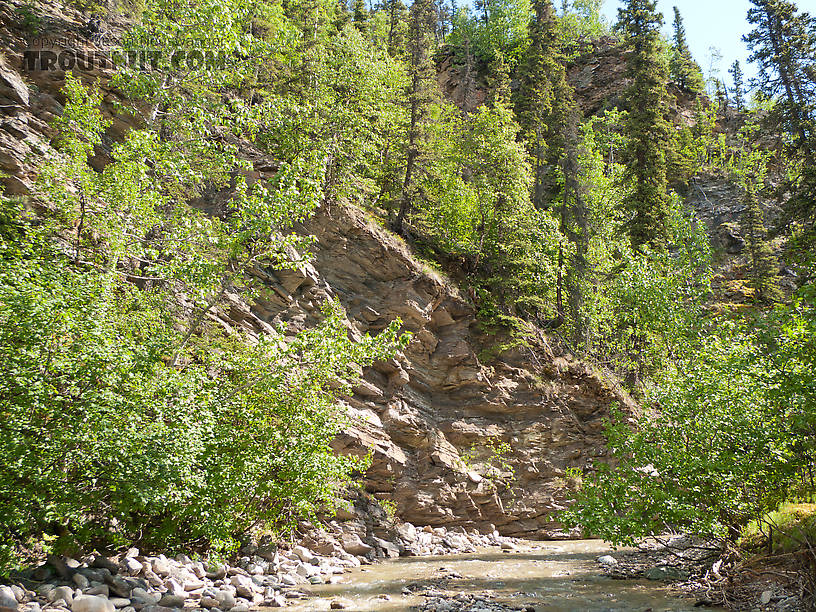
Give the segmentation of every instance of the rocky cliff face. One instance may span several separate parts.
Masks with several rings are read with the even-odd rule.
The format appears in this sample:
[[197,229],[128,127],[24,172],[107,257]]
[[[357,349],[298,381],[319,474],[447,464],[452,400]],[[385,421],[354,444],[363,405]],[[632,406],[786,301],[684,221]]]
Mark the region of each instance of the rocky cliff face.
[[[530,344],[507,350],[490,359],[501,339],[482,332],[472,306],[453,286],[415,260],[406,245],[354,208],[338,206],[322,209],[302,230],[316,236],[313,261],[299,270],[268,273],[261,297],[250,306],[236,294],[219,316],[223,324],[260,333],[271,324],[286,323],[293,331],[315,323],[321,302],[331,297],[338,300],[347,311],[350,334],[375,333],[398,316],[414,338],[403,354],[366,370],[353,396],[341,400],[352,418],[350,427],[334,442],[338,452],[364,454],[371,451],[374,463],[365,475],[365,488],[379,498],[393,501],[401,518],[419,525],[454,525],[491,530],[493,525],[504,535],[532,537],[566,537],[551,516],[567,502],[570,467],[584,467],[605,454],[601,423],[614,401],[632,408],[629,400],[583,364],[553,349],[542,334],[532,329]],[[13,0],[0,6],[0,166],[7,195],[29,196],[40,157],[50,151],[48,122],[60,113],[64,70],[29,70],[24,50],[30,48],[33,35],[25,22],[24,3]],[[75,11],[53,6],[38,35],[57,42],[48,48],[69,49],[82,55],[101,51],[92,40],[87,19]],[[130,125],[109,111],[119,95],[104,88],[107,70],[76,65],[73,70],[87,81],[101,78],[108,114],[115,120],[107,136],[113,141],[121,136]],[[496,441],[509,445],[504,459],[514,472],[496,473],[489,460]],[[256,177],[263,177],[270,161],[258,159]],[[101,167],[107,158],[102,146],[93,162]]]

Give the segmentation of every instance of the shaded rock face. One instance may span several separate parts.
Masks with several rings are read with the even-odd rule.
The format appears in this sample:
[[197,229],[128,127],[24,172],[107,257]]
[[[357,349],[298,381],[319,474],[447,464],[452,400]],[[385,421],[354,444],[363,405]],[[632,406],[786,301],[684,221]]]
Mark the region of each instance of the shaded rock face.
[[[404,353],[367,369],[353,396],[341,399],[353,423],[334,443],[337,452],[373,455],[373,463],[365,476],[365,489],[379,498],[394,501],[398,517],[419,525],[460,526],[491,533],[495,527],[503,536],[566,537],[551,514],[564,507],[569,495],[567,467],[586,467],[605,454],[601,423],[613,402],[631,408],[630,401],[582,364],[554,351],[540,332],[530,345],[503,352],[500,357],[488,362],[479,355],[494,354],[496,344],[504,339],[486,335],[480,328],[473,306],[448,283],[413,260],[407,247],[354,208],[338,206],[323,209],[301,230],[317,237],[312,263],[294,271],[263,272],[266,288],[251,307],[235,294],[219,315],[225,325],[258,333],[285,322],[293,332],[316,323],[324,300],[335,297],[347,311],[349,334],[376,333],[398,316],[414,337]],[[1,178],[7,194],[30,195],[41,156],[49,151],[53,133],[47,123],[62,112],[64,72],[26,71],[24,52],[31,42],[18,12],[23,0],[12,0],[0,6],[0,170],[9,175]],[[82,53],[98,52],[98,46],[84,31],[86,18],[74,10],[54,5],[44,19],[45,34]],[[108,145],[121,137],[130,126],[110,111],[118,95],[104,87],[109,74],[102,69],[83,71],[79,65],[74,72],[87,83],[100,78],[106,113],[114,122],[106,136]],[[489,467],[490,447],[498,441],[510,446],[505,458],[514,471],[494,476]],[[276,165],[270,160],[256,160],[253,179],[270,175]],[[108,157],[103,145],[93,160],[101,169]],[[219,205],[215,196],[203,207]]]

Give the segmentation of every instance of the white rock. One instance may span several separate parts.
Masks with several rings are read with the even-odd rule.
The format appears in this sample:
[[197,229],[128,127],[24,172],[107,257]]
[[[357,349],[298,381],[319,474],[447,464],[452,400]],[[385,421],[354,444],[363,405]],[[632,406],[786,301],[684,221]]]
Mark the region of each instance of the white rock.
[[131,575],[136,575],[140,573],[144,567],[143,564],[136,559],[132,557],[126,557],[121,563],[127,573]]
[[144,576],[148,583],[152,586],[156,587],[163,586],[163,581],[159,575],[155,573],[152,569],[145,569]]
[[12,589],[7,586],[0,586],[0,612],[16,612],[18,608],[18,601]]
[[152,571],[161,576],[169,576],[171,571],[171,567],[169,562],[163,554],[158,557],[151,559]]
[[164,585],[170,593],[177,596],[184,597],[186,592],[184,588],[178,581],[173,578],[171,578],[165,581]]
[[74,599],[71,605],[72,612],[115,612],[115,607],[109,600],[103,597],[90,595],[82,595]]
[[769,604],[771,600],[773,595],[772,591],[767,591],[767,590],[762,592],[761,596],[761,600],[760,600],[763,605],[765,605]]
[[301,546],[296,546],[293,550],[294,554],[302,561],[305,563],[312,563],[315,559],[314,554],[310,550],[305,547]]
[[614,566],[618,564],[618,560],[614,557],[610,555],[604,555],[597,558],[597,562],[605,566],[609,567]]

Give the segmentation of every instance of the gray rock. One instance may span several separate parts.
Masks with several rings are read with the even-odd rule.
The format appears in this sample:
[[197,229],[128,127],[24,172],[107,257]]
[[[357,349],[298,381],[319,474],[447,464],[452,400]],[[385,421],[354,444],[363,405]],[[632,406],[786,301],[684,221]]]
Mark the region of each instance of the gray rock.
[[74,591],[71,587],[65,586],[60,586],[53,589],[48,595],[48,599],[53,603],[62,600],[70,607],[74,597]]
[[648,569],[644,573],[644,577],[649,580],[663,580],[667,581],[678,580],[683,580],[688,578],[688,573],[680,569],[670,566],[660,565]]
[[94,559],[92,565],[93,568],[108,570],[111,574],[116,574],[120,571],[118,565],[109,559],[101,555],[97,555]]
[[142,612],[177,612],[176,609],[159,605],[150,605],[152,606],[147,606],[142,609]]
[[110,594],[110,590],[107,584],[103,584],[95,586],[83,591],[85,595],[98,595],[103,596],[107,598]]
[[618,564],[618,560],[614,557],[610,555],[604,555],[597,558],[597,562],[602,565],[610,567]]
[[330,609],[337,609],[341,610],[344,609],[348,609],[352,607],[353,603],[349,600],[341,598],[338,598],[331,601],[330,605]]
[[6,586],[0,586],[0,612],[16,612],[18,609],[18,602],[14,593],[10,587]]
[[124,608],[130,606],[131,600],[127,598],[120,598],[110,598],[109,601],[113,604],[115,608]]
[[762,592],[760,600],[763,605],[766,605],[770,603],[773,596],[773,595],[772,591],[767,590]]
[[264,600],[264,605],[270,607],[285,607],[287,604],[286,598],[280,594],[276,594],[272,597],[268,598]]
[[184,607],[185,597],[171,593],[164,593],[158,603],[158,606],[162,607],[171,608],[180,608]]
[[206,577],[212,580],[221,580],[225,578],[227,574],[227,570],[223,565],[213,564],[208,564],[206,568]]
[[216,594],[215,598],[218,602],[218,607],[222,610],[228,610],[235,606],[236,602],[235,598],[233,594],[227,591],[220,591]]
[[109,587],[110,593],[116,596],[124,598],[130,598],[133,586],[126,579],[121,576],[115,575],[111,575],[106,581]]
[[83,595],[75,598],[71,606],[72,612],[114,612],[115,609],[113,604],[107,599],[103,597],[90,595]]
[[79,573],[74,574],[72,578],[73,581],[79,589],[84,590],[90,587],[90,581],[83,573],[77,572]]
[[144,567],[143,564],[136,559],[132,557],[127,557],[122,560],[121,564],[124,569],[128,574],[132,575],[136,575],[140,573]]
[[161,576],[169,576],[171,572],[171,568],[170,564],[168,560],[162,556],[153,558],[151,560],[152,571]]
[[354,534],[344,533],[341,537],[341,545],[346,552],[353,555],[365,555],[369,553],[373,550],[373,547],[363,542],[358,535]]
[[229,612],[249,612],[249,606],[246,604],[238,604],[229,610]]
[[251,599],[254,593],[254,584],[250,578],[242,575],[236,575],[231,577],[230,582],[236,589],[237,594]]
[[213,597],[205,596],[199,601],[199,605],[204,608],[217,608],[219,605],[219,601]]
[[18,585],[12,584],[10,588],[16,600],[20,603],[25,603],[28,598],[28,594],[25,589]]

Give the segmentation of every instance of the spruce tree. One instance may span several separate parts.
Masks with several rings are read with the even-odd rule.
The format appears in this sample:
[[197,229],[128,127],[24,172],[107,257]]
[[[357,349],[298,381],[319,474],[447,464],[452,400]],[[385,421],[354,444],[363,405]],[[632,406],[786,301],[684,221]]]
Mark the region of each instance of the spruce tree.
[[433,0],[414,0],[410,10],[409,36],[407,45],[409,56],[409,79],[408,103],[410,118],[406,146],[406,164],[398,211],[393,227],[395,232],[402,233],[403,223],[416,195],[416,174],[421,152],[423,136],[430,106],[438,93],[435,66],[433,62],[431,49],[436,23],[436,17]]
[[510,103],[511,93],[510,69],[502,53],[498,50],[488,66],[486,82],[488,88],[487,103],[494,107],[498,102],[506,103]]
[[787,206],[788,215],[798,217],[811,224],[816,220],[816,19],[806,13],[799,13],[795,4],[788,0],[752,0],[753,7],[748,11],[748,20],[756,28],[744,38],[752,52],[750,61],[758,63],[758,84],[761,92],[770,99],[780,99],[779,108],[782,128],[791,134],[795,147],[789,154],[801,157],[802,171],[793,179],[791,187],[793,195]]
[[660,31],[662,16],[656,11],[656,0],[627,0],[625,8],[619,9],[618,28],[624,35],[631,52],[628,62],[628,75],[633,81],[627,91],[628,111],[627,129],[630,140],[628,155],[628,169],[635,182],[633,192],[624,200],[631,218],[629,229],[631,244],[637,249],[647,244],[655,248],[663,248],[667,240],[668,197],[667,193],[666,158],[670,143],[670,127],[666,119],[667,108],[666,97],[667,68],[661,56]]
[[405,24],[408,20],[408,10],[405,4],[400,0],[386,0],[386,8],[388,15],[388,34],[387,47],[390,56],[395,57],[402,55],[405,50],[406,43],[405,28]]
[[[516,104],[517,112],[527,145],[534,161],[534,176],[533,203],[541,211],[557,203],[560,232],[572,240],[580,240],[583,234],[574,230],[574,220],[578,215],[575,207],[583,204],[578,197],[577,164],[575,146],[577,139],[578,109],[574,99],[574,92],[566,80],[565,64],[558,38],[558,26],[551,0],[533,0],[535,15],[530,25],[530,43],[520,69],[520,83]],[[556,294],[556,318],[547,324],[551,327],[558,327],[565,321],[564,287],[572,298],[576,293],[579,283],[574,273],[577,268],[572,261],[567,263],[563,246],[559,246]],[[570,299],[570,305],[577,302]]]
[[757,192],[757,179],[753,176],[746,176],[743,182],[745,210],[743,221],[743,232],[745,236],[747,249],[751,260],[751,287],[755,289],[757,301],[766,302],[772,302],[781,300],[781,294],[777,281],[777,263],[767,239],[767,234]]
[[734,105],[737,111],[741,112],[745,110],[744,85],[744,79],[743,74],[739,60],[736,59],[729,70],[733,80],[733,84],[731,91],[733,95]]
[[748,11],[748,20],[756,28],[744,38],[752,52],[750,61],[758,63],[760,70],[758,83],[762,92],[771,99],[781,95],[785,119],[791,129],[799,147],[812,165],[816,148],[816,134],[814,130],[814,119],[816,115],[816,82],[812,79],[816,65],[816,20],[807,13],[799,13],[794,3],[788,0],[751,0],[754,7]]
[[353,21],[356,28],[362,32],[367,32],[369,16],[369,12],[365,2],[365,0],[354,0]]
[[673,25],[674,35],[671,62],[670,61],[671,76],[681,89],[696,94],[702,93],[704,89],[704,81],[701,68],[693,58],[686,37],[685,28],[679,8],[674,6],[674,21]]
[[573,94],[566,80],[563,58],[559,55],[557,23],[551,0],[534,0],[533,5],[535,13],[529,27],[530,43],[519,70],[519,87],[516,99],[516,110],[523,136],[534,161],[534,177],[533,204],[540,209],[548,208],[548,198],[554,196],[557,166],[563,152],[563,128],[568,111],[567,107],[572,103]]

